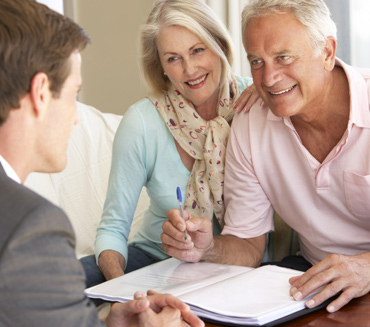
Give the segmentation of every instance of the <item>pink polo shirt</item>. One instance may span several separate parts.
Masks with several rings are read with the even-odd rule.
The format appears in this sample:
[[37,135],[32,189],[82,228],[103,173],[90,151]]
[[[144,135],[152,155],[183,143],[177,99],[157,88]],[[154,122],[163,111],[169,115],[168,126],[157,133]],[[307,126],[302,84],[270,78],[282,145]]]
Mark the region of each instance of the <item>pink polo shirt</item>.
[[246,238],[256,237],[274,230],[273,209],[299,234],[301,254],[314,265],[332,253],[352,255],[370,251],[370,80],[370,69],[356,69],[337,59],[335,64],[343,67],[348,78],[350,89],[350,117],[347,129],[337,147],[333,149],[323,163],[318,162],[304,147],[289,117],[278,118],[267,108],[261,108],[258,101],[248,114],[241,113],[234,118],[227,150],[225,186],[224,190],[226,206],[225,226],[222,234]]

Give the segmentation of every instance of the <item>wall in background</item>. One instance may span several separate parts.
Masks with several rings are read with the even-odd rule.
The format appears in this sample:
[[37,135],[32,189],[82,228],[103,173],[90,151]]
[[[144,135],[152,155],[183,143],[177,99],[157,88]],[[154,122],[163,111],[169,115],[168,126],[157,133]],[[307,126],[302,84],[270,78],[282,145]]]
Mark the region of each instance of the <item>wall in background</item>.
[[350,45],[351,57],[351,64],[358,67],[365,67],[370,68],[370,2],[369,0],[351,0],[350,3],[351,41]]
[[83,84],[79,100],[84,103],[91,105],[104,112],[110,112],[118,114],[123,114],[129,106],[143,98],[147,92],[139,77],[137,44],[139,27],[144,22],[152,7],[153,0],[142,0],[130,2],[119,0],[80,0],[76,1],[70,0],[65,0],[65,7],[66,15],[72,15],[76,22],[80,24],[91,37],[92,42],[82,53],[82,70]]

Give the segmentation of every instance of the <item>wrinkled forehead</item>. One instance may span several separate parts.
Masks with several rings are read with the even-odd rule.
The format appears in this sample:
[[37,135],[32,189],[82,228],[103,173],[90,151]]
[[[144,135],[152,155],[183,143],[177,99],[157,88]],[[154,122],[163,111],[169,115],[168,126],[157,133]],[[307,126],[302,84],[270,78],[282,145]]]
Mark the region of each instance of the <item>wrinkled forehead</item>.
[[244,41],[245,49],[249,58],[251,55],[255,56],[259,56],[263,53],[275,54],[293,52],[303,48],[307,50],[307,43],[311,43],[305,26],[298,21],[293,14],[285,12],[286,13],[272,13],[251,19],[246,30],[244,37]]

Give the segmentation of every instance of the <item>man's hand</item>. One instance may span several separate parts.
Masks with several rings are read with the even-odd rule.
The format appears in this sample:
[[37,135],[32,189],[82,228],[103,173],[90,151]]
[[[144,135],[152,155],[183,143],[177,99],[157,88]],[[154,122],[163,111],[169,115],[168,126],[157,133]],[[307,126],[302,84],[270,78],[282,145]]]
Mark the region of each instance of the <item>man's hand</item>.
[[125,303],[114,303],[111,307],[110,312],[105,320],[106,326],[111,327],[127,326],[138,327],[139,325],[139,321],[138,314],[143,312],[149,308],[149,302],[144,296],[143,298],[139,298],[129,302]]
[[[186,221],[185,223],[180,215],[180,211],[177,209],[170,209],[167,214],[167,220],[162,224],[163,232],[161,236],[162,244],[163,248],[169,255],[186,262],[197,262],[201,260],[208,250],[212,248],[213,244],[213,239],[212,222],[206,217],[198,218],[193,217],[186,211],[184,211],[184,217]],[[187,238],[185,241],[184,232],[185,228],[187,232]]]
[[139,292],[135,293],[134,300],[124,303],[116,303],[112,305],[111,310],[106,320],[107,327],[129,326],[132,327],[168,327],[183,327],[188,326],[188,323],[195,327],[203,327],[204,323],[191,311],[188,305],[187,305],[177,298],[168,294],[160,294],[149,290],[147,298],[143,293]]
[[292,286],[290,292],[295,300],[299,300],[307,296],[321,286],[325,286],[323,290],[317,294],[311,299],[306,302],[306,306],[310,308],[315,307],[336,294],[342,292],[338,298],[330,303],[327,307],[327,312],[334,312],[338,310],[348,303],[352,299],[367,294],[370,290],[370,253],[365,253],[355,256],[331,255],[326,258],[308,270],[307,272],[300,276],[293,277],[289,281]]
[[[154,313],[157,313],[157,315],[162,315],[164,323],[155,325],[158,326],[176,326],[179,322],[177,316],[180,316],[180,326],[188,326],[188,324],[194,327],[203,327],[204,325],[203,321],[196,316],[190,309],[189,306],[177,298],[171,295],[167,294],[160,294],[154,291],[150,290],[147,293],[147,298],[150,302],[150,309],[152,309]],[[148,314],[153,317],[153,313],[147,310],[140,318],[145,320],[146,315]],[[167,308],[175,309],[178,311],[175,315],[174,311],[163,311]],[[167,313],[170,317],[170,315],[176,318],[171,321],[166,318]],[[135,299],[137,296],[135,294]]]

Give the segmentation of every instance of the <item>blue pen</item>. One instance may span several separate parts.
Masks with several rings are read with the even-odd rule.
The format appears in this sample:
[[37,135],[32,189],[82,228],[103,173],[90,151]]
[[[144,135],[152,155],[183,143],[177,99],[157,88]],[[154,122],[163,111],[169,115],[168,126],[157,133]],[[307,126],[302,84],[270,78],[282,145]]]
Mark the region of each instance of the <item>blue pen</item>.
[[[182,196],[181,191],[179,187],[177,187],[177,197],[179,205],[180,213],[183,220],[185,221],[183,207],[182,200]],[[184,231],[184,237],[186,241],[187,239],[186,228]]]

